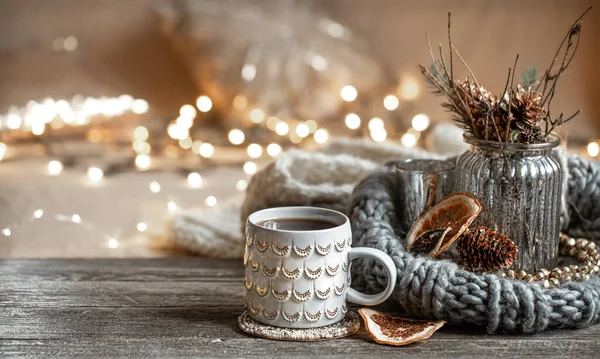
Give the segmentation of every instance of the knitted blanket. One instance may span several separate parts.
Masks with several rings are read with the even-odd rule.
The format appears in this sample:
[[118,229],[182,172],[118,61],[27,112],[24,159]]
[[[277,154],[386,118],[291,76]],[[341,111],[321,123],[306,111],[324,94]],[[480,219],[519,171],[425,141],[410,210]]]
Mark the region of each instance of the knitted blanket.
[[[390,169],[384,169],[367,177],[355,188],[350,207],[354,245],[377,248],[389,254],[395,263],[398,273],[396,287],[393,297],[409,314],[419,317],[442,319],[454,324],[469,323],[484,327],[491,333],[498,332],[530,333],[552,328],[581,328],[598,322],[600,314],[600,278],[595,277],[586,282],[571,282],[554,289],[544,289],[538,284],[500,278],[493,274],[479,275],[461,269],[453,262],[436,260],[428,257],[416,257],[404,250],[403,240],[395,234],[396,210],[394,205],[398,189]],[[571,207],[570,222],[561,224],[565,231],[594,238],[600,237],[600,166],[572,155],[568,161],[569,180],[567,200]],[[361,290],[380,292],[385,286],[387,277],[383,268],[372,260],[357,259],[353,263],[353,286]]]

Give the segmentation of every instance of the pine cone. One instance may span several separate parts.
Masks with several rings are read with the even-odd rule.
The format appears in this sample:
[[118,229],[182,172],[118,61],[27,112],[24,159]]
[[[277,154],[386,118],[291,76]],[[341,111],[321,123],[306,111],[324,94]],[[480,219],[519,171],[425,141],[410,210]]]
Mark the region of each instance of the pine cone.
[[[497,107],[498,99],[483,87],[478,87],[468,81],[457,82],[455,88],[456,93],[465,103],[475,122],[475,133],[473,135],[477,138],[483,139],[487,138],[491,140],[497,140],[499,134],[503,139],[507,131],[508,125],[507,117],[499,107]],[[469,119],[464,119],[464,121],[469,121]]]
[[515,259],[518,251],[517,247],[510,239],[503,235],[484,226],[479,227],[467,230],[459,239],[457,245],[457,250],[461,256],[465,264],[472,269],[493,270],[510,267]]
[[448,230],[446,229],[438,229],[425,232],[416,239],[410,251],[416,254],[428,254],[433,251],[440,240],[447,234]]
[[521,85],[517,85],[517,90],[513,90],[510,103],[510,108],[513,118],[511,125],[512,128],[520,132],[523,131],[531,131],[531,128],[539,126],[540,123],[546,115],[546,111],[542,104],[542,95],[529,87],[525,90]]
[[546,139],[544,135],[540,126],[533,126],[533,127],[519,131],[517,131],[518,136],[516,140],[520,143],[528,143],[526,144],[546,142]]

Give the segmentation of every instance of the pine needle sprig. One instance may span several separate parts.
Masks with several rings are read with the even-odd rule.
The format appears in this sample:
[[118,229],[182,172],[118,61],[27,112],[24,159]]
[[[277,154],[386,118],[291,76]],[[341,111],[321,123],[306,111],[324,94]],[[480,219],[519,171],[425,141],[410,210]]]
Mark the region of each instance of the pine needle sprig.
[[524,72],[522,74],[522,79],[521,84],[523,88],[533,87],[537,88],[540,82],[539,77],[539,72],[537,68],[532,66],[528,66]]

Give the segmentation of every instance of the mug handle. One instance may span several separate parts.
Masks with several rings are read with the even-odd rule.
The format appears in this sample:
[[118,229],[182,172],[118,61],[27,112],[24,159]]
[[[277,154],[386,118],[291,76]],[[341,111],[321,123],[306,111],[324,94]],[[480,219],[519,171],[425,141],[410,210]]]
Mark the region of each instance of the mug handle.
[[395,265],[391,258],[384,252],[378,249],[363,247],[353,247],[355,248],[350,248],[348,257],[350,261],[361,257],[372,257],[378,261],[386,269],[388,277],[387,286],[384,291],[376,294],[366,294],[359,292],[353,288],[349,288],[347,294],[347,300],[357,304],[371,306],[377,305],[385,301],[392,293],[396,283],[397,274]]

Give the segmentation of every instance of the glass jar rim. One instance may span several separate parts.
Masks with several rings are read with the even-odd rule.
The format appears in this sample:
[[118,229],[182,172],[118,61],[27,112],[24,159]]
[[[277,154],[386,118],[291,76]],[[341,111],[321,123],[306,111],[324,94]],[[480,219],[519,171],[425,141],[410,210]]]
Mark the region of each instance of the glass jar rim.
[[470,145],[474,145],[484,147],[494,148],[501,149],[503,148],[515,150],[525,150],[529,151],[534,150],[543,150],[552,149],[556,147],[560,144],[560,138],[556,134],[552,133],[548,135],[548,139],[546,142],[529,144],[518,143],[504,142],[493,141],[478,139],[466,133],[463,136],[463,140]]
[[[416,174],[425,174],[429,173],[431,174],[449,172],[453,171],[455,168],[455,164],[450,161],[446,160],[436,159],[407,159],[399,161],[394,161],[394,165],[396,169],[401,172]],[[434,162],[438,168],[415,168],[411,165],[418,164],[424,164],[423,167],[427,167],[426,163],[427,164],[434,164]]]

